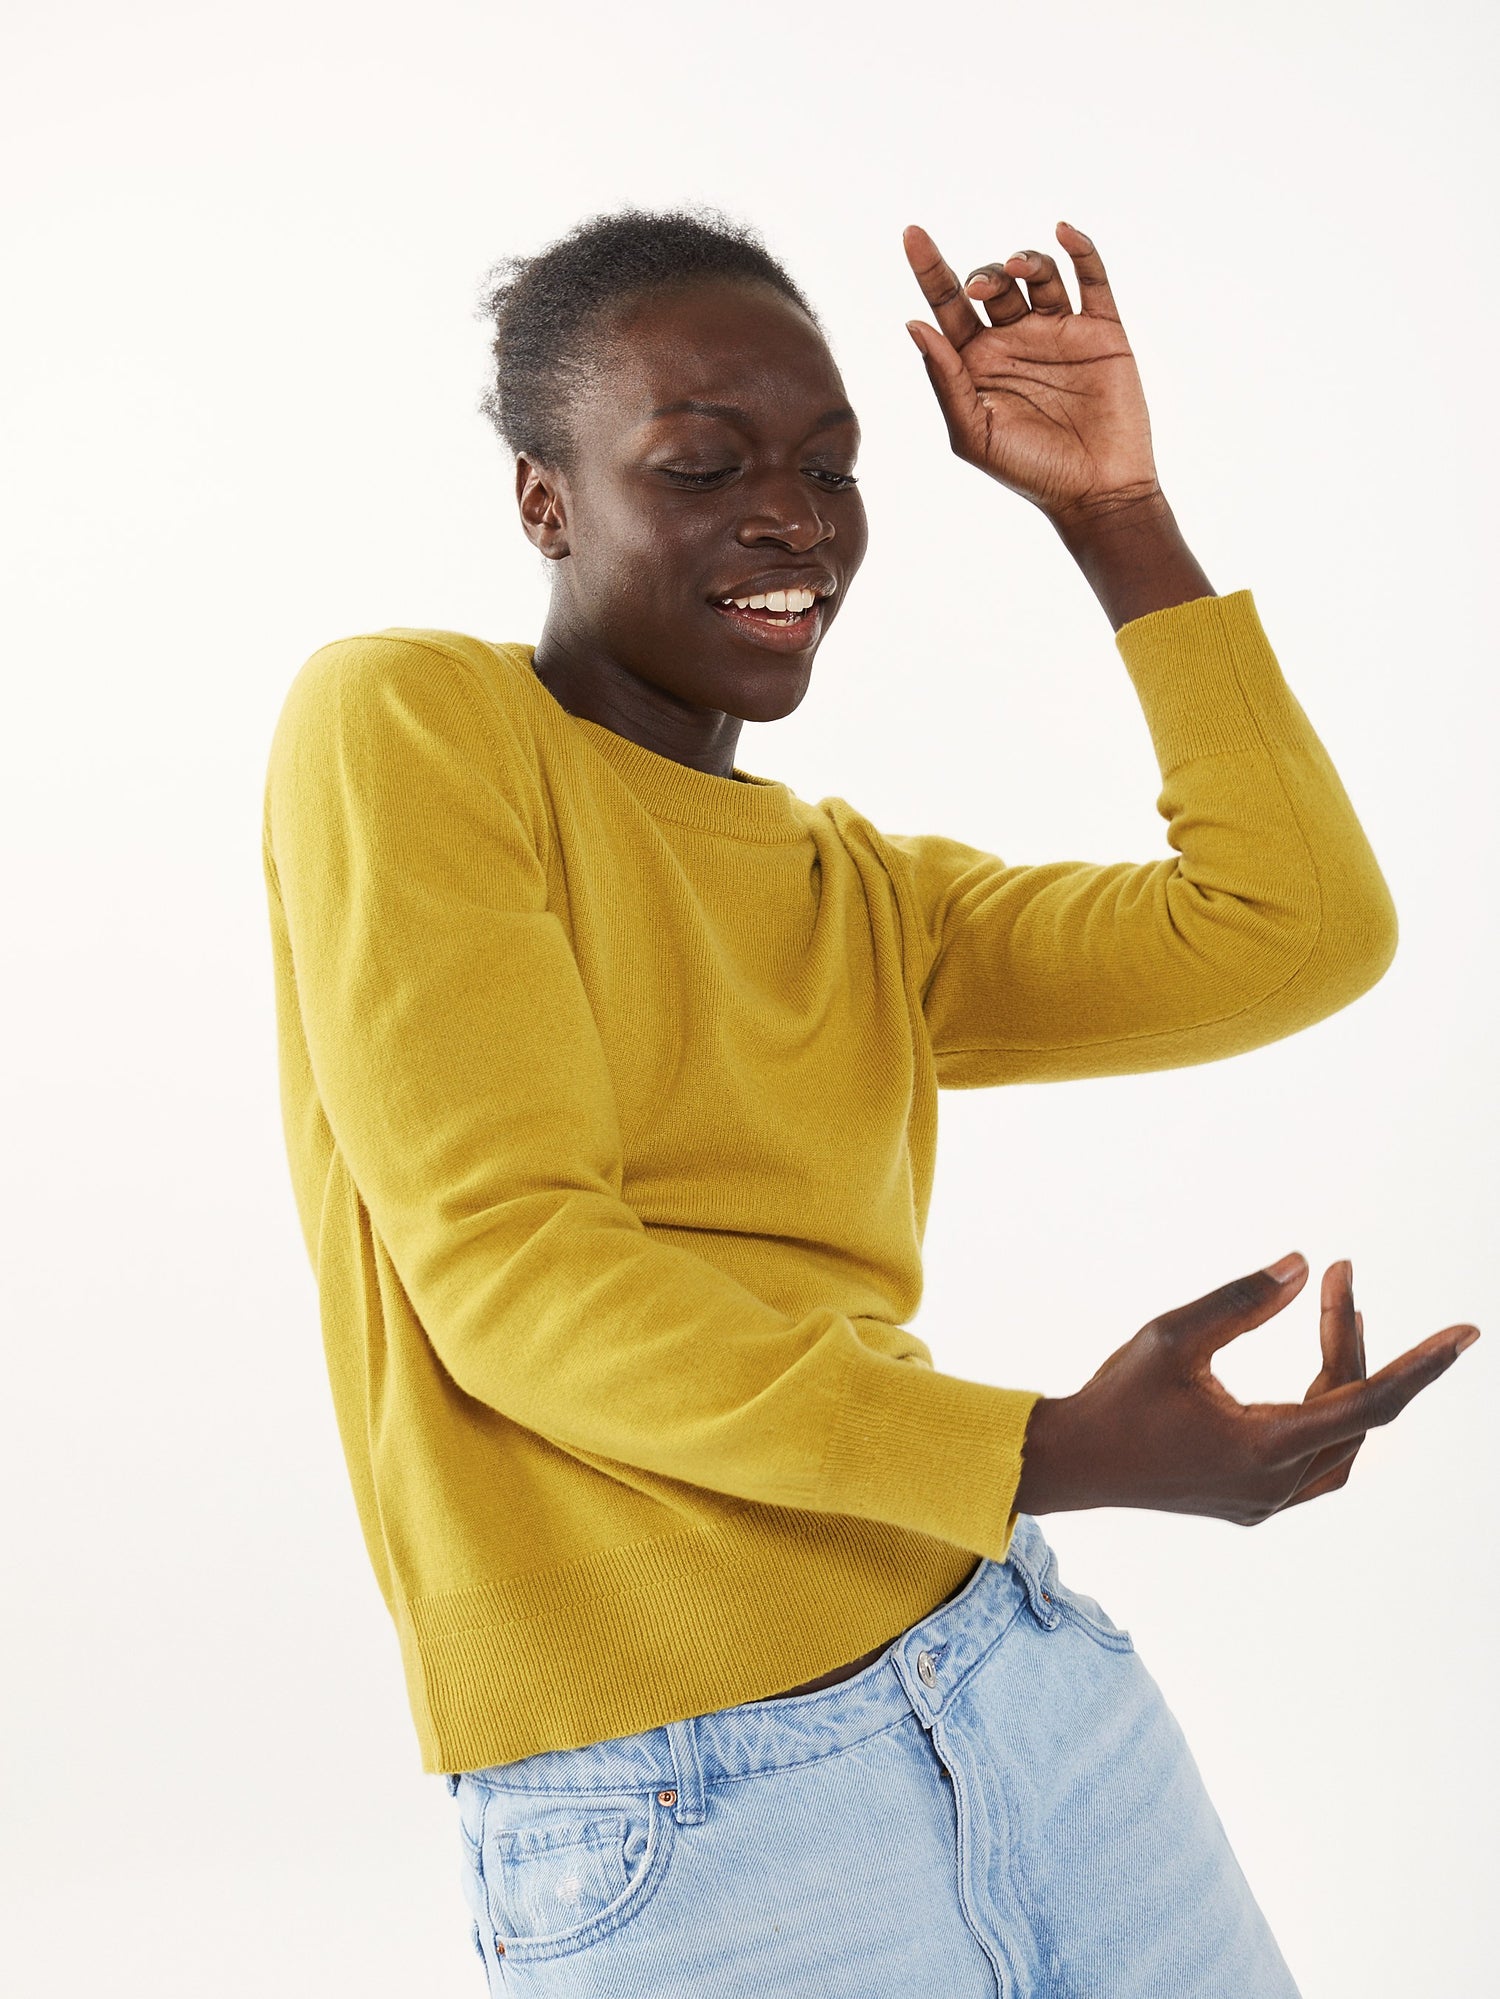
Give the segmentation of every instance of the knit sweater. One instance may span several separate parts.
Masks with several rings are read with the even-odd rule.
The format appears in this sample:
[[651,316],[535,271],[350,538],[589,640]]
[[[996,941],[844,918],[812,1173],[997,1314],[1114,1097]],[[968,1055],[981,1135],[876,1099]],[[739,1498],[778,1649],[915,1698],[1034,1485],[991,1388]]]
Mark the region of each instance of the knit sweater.
[[296,672],[274,731],[263,804],[281,1100],[295,1202],[316,1286],[333,1400],[367,1552],[398,1635],[424,1771],[471,1769],[623,1735],[779,1692],[882,1645],[1007,1551],[1033,1390],[947,1374],[913,1331],[936,1149],[937,1091],[1155,1070],[1224,1058],[1287,1035],[1343,1007],[1378,980],[1396,948],[1393,903],[1359,821],[1243,590],[1139,616],[1114,634],[1154,745],[1169,854],[1146,862],[1016,864],[945,835],[885,833],[839,796],[810,803],[773,778],[692,769],[565,709],[533,671],[533,649],[439,629],[393,627],[324,645]]

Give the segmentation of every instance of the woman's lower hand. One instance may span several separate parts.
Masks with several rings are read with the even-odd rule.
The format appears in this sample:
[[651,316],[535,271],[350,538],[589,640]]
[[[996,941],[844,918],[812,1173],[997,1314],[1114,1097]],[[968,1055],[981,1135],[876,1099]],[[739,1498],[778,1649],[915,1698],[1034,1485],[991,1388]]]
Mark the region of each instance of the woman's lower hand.
[[1300,1403],[1239,1403],[1218,1380],[1210,1366],[1214,1351],[1277,1314],[1299,1294],[1309,1272],[1305,1259],[1294,1255],[1155,1318],[1113,1354],[1076,1394],[1039,1400],[1028,1423],[1015,1508],[1030,1513],[1110,1506],[1201,1514],[1247,1525],[1344,1485],[1367,1430],[1391,1422],[1417,1394],[1448,1369],[1479,1329],[1458,1324],[1437,1332],[1376,1372],[1366,1375],[1362,1315],[1354,1308],[1351,1264],[1330,1265],[1322,1280],[1320,1330],[1323,1366]]

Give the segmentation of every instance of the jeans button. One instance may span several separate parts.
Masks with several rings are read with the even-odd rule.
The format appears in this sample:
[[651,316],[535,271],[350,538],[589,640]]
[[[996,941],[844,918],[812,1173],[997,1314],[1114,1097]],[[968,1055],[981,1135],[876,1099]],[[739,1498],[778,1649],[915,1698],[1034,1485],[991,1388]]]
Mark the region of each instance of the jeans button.
[[924,1650],[917,1656],[917,1673],[926,1687],[931,1688],[936,1685],[937,1677],[932,1652]]

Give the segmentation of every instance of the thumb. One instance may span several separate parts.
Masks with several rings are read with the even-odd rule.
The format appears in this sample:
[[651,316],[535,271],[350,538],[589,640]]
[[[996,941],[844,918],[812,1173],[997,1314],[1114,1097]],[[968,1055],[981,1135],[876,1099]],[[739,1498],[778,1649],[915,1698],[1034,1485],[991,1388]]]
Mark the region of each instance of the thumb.
[[1299,1253],[1293,1253],[1266,1268],[1235,1279],[1189,1303],[1162,1314],[1151,1323],[1157,1334],[1170,1344],[1204,1358],[1282,1311],[1298,1294],[1307,1280],[1309,1265]]
[[921,321],[907,321],[907,329],[923,357],[928,376],[944,416],[953,450],[962,456],[972,455],[984,430],[983,411],[970,374],[959,353],[940,331]]

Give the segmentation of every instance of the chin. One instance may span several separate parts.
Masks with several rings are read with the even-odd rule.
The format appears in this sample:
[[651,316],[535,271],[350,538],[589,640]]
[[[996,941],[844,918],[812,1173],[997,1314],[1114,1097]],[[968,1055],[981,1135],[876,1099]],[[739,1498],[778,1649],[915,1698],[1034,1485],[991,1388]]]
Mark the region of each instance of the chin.
[[811,662],[793,668],[783,661],[760,676],[751,677],[742,671],[736,674],[733,684],[725,687],[721,698],[712,704],[743,721],[761,723],[784,719],[801,705],[811,679]]

